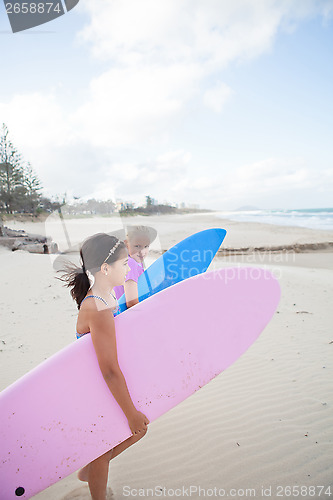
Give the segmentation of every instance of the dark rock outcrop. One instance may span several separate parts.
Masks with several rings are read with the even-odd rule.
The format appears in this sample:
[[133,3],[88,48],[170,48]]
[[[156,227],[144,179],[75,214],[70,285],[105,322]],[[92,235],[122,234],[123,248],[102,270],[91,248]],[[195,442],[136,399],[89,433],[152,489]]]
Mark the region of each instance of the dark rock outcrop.
[[46,236],[35,234],[31,234],[27,233],[23,230],[14,230],[6,227],[0,224],[0,245],[7,247],[13,251],[18,250],[24,250],[33,253],[42,253],[40,254],[57,253],[58,251],[58,245],[52,241],[52,238]]

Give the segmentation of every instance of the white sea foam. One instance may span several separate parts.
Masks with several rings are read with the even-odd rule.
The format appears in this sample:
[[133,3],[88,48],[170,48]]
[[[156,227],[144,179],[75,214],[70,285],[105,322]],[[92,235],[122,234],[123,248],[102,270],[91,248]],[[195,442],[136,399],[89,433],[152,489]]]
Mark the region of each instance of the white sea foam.
[[252,222],[265,223],[277,225],[294,226],[324,230],[333,230],[333,208],[325,208],[323,209],[316,209],[278,210],[250,210],[228,211],[222,211],[217,214],[222,218],[242,222]]

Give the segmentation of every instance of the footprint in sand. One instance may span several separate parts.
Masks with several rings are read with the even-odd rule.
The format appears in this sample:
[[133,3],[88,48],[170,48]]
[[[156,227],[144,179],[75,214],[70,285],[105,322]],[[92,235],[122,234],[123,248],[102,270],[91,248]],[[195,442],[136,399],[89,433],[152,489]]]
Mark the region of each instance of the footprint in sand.
[[[90,492],[88,486],[83,486],[79,487],[65,495],[61,500],[91,500],[91,497]],[[115,498],[111,489],[112,488],[107,488],[107,497],[106,495],[107,500],[115,500]]]

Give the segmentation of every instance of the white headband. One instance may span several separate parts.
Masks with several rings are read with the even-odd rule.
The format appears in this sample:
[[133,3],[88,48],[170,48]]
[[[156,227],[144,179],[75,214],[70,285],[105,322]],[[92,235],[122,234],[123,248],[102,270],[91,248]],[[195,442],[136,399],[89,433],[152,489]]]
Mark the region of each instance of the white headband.
[[109,253],[106,258],[103,262],[103,264],[107,261],[109,257],[113,254],[120,244],[121,242],[119,239],[111,249],[109,252]]

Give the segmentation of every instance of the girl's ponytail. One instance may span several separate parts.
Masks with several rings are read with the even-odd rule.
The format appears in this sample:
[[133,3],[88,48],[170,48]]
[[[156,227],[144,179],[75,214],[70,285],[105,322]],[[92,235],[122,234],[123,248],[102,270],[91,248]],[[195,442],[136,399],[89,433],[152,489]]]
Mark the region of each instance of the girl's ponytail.
[[82,263],[82,267],[77,266],[73,264],[68,263],[65,267],[65,271],[59,279],[65,283],[67,287],[71,289],[70,292],[72,297],[76,302],[79,310],[82,301],[86,295],[90,287],[90,283],[83,261],[82,256],[82,252],[80,252]]

